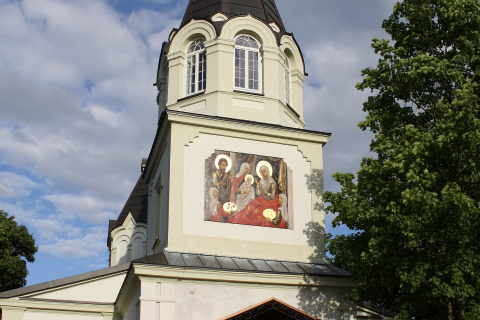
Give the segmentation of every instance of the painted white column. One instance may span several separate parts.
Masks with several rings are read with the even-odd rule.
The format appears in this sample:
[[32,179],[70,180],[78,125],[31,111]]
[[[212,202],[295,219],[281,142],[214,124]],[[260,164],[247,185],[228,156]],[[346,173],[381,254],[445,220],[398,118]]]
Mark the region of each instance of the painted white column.
[[175,300],[176,298],[175,283],[165,283],[142,281],[141,284],[140,311],[140,320],[175,320]]
[[175,312],[176,290],[176,285],[173,283],[159,283],[160,289],[160,301],[158,304],[160,315],[159,320],[163,320],[170,319],[175,320]]

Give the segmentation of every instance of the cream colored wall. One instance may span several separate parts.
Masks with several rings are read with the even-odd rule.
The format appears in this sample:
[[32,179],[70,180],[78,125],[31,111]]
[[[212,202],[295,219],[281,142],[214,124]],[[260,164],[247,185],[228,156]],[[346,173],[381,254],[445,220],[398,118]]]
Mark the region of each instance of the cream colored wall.
[[125,273],[121,273],[101,278],[70,285],[66,287],[53,289],[42,293],[30,295],[29,297],[45,299],[62,300],[81,301],[105,303],[113,303],[117,296],[121,286],[125,278]]
[[138,317],[140,305],[139,298],[140,297],[138,292],[135,292],[131,300],[130,300],[125,312],[123,315],[122,320],[140,320],[140,318]]
[[[292,306],[308,313],[320,319],[338,320],[351,319],[355,319],[353,306],[341,298],[342,292],[338,290],[327,290],[320,292],[312,292],[304,293],[301,299],[299,299],[300,289],[293,287],[272,287],[255,284],[233,287],[229,284],[224,284],[208,285],[200,284],[180,284],[176,285],[176,290],[175,319],[207,320],[208,319],[217,320],[259,303],[267,300],[273,297]],[[306,310],[302,304],[302,299],[315,301],[319,301],[319,305],[314,308],[317,310]]]
[[67,300],[57,300],[45,299],[22,297],[22,299],[17,298],[0,299],[0,307],[2,310],[2,319],[9,320],[38,320],[49,319],[83,320],[121,320],[120,314],[116,313],[113,303],[109,304],[78,302]]
[[[314,210],[314,203],[322,201],[308,190],[306,176],[314,169],[322,170],[323,166],[322,153],[322,146],[327,140],[327,136],[317,135],[296,131],[287,132],[277,129],[211,119],[202,119],[185,115],[169,115],[171,123],[171,151],[168,211],[168,242],[165,250],[173,251],[269,259],[297,261],[309,261],[326,262],[324,250],[320,250],[320,254],[312,258],[314,248],[308,245],[308,240],[304,232],[309,222],[317,222],[321,230],[324,226],[324,212]],[[204,195],[205,161],[216,149],[236,152],[256,154],[283,158],[292,171],[293,196],[289,201],[289,206],[293,208],[294,229],[277,229],[204,221]],[[323,248],[323,243],[319,243],[319,247]]]
[[22,307],[14,307],[6,306],[2,304],[0,307],[2,310],[2,319],[15,320],[23,320],[24,314],[26,310],[26,308]]
[[[170,187],[169,189],[170,171],[170,133],[167,128],[162,128],[158,143],[154,147],[151,159],[152,165],[147,169],[146,176],[146,180],[149,185],[148,212],[148,231],[147,254],[152,254],[161,252],[166,245],[168,233],[168,211]],[[158,236],[159,242],[155,245]]]
[[[280,259],[298,261],[307,261],[312,249],[307,245],[307,238],[303,232],[305,226],[312,218],[311,196],[307,187],[305,175],[310,174],[310,164],[303,157],[296,147],[287,145],[220,136],[212,134],[201,134],[192,143],[184,147],[185,157],[183,187],[183,236],[198,237],[201,245],[196,241],[182,241],[183,252],[189,252],[262,258],[266,257]],[[289,204],[293,209],[294,229],[286,229],[266,228],[233,224],[204,221],[204,216],[199,208],[203,209],[205,198],[203,194],[205,174],[205,160],[213,154],[216,150],[222,150],[283,158],[285,162],[294,173],[293,183],[293,201]],[[172,218],[172,224],[181,219]],[[175,250],[174,246],[169,246],[169,249]],[[196,161],[188,161],[188,159],[196,159]]]
[[[217,320],[233,314],[248,307],[255,305],[270,299],[275,298],[320,319],[337,320],[355,320],[356,307],[353,303],[345,300],[344,296],[350,292],[353,284],[347,279],[341,279],[319,280],[316,286],[310,286],[301,275],[275,275],[271,274],[200,270],[158,268],[154,270],[151,266],[144,269],[140,266],[141,271],[135,270],[141,273],[141,311],[140,320],[159,320],[163,319],[176,320]],[[123,320],[134,320],[126,317]]]
[[116,273],[98,277],[49,289],[41,289],[38,291],[24,294],[18,297],[0,299],[0,307],[3,313],[3,319],[8,320],[41,320],[45,319],[54,320],[58,319],[67,320],[121,320],[118,313],[115,310],[114,304],[126,275],[127,270]]
[[[254,121],[264,122],[299,128],[303,128],[305,124],[303,120],[303,73],[304,67],[300,51],[292,37],[287,35],[282,38],[280,47],[278,46],[273,31],[265,24],[250,16],[233,18],[225,23],[221,34],[217,37],[213,26],[207,21],[192,21],[176,33],[171,43],[168,55],[168,99],[165,106],[170,109]],[[262,81],[263,87],[261,91],[262,95],[234,92],[234,56],[235,38],[242,34],[248,34],[253,36],[261,43]],[[190,42],[200,36],[206,39],[205,43],[207,58],[207,87],[204,94],[180,101],[178,100],[185,98],[186,70],[186,51]],[[291,66],[292,84],[291,83],[292,99],[291,107],[300,115],[300,119],[286,106],[285,91],[285,80],[283,62],[286,56],[288,51]],[[164,87],[159,80],[158,89],[162,91]],[[162,101],[158,109],[164,110]]]

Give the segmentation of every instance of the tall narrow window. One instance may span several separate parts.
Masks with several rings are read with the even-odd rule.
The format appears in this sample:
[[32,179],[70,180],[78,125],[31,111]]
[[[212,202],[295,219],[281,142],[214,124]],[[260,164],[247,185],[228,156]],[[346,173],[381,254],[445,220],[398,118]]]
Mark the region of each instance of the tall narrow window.
[[257,41],[253,38],[246,35],[242,35],[236,39],[235,50],[235,88],[259,92],[260,90],[260,54],[259,49],[260,47]]
[[290,68],[290,64],[288,58],[285,58],[284,64],[285,74],[285,98],[286,104],[291,105],[291,83]]
[[188,49],[187,54],[187,73],[186,94],[188,95],[204,91],[206,87],[206,57],[205,48],[203,43],[204,39],[197,39],[191,43]]

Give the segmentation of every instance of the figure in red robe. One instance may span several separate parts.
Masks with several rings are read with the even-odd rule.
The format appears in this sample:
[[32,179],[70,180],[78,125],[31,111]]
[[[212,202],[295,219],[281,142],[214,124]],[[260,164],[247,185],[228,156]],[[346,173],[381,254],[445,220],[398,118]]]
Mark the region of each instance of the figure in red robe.
[[[287,228],[287,224],[282,217],[280,208],[282,205],[282,200],[279,200],[279,195],[277,191],[276,183],[270,175],[269,169],[265,166],[261,166],[260,171],[262,177],[259,183],[257,180],[257,188],[256,192],[258,196],[246,206],[247,207],[233,215],[228,221],[230,223],[250,225],[283,228]],[[268,209],[273,210],[276,214],[275,218],[271,220],[264,216],[264,211]]]
[[223,207],[218,198],[219,196],[219,192],[217,188],[213,187],[211,187],[209,191],[210,201],[208,207],[209,210],[207,214],[207,220],[218,222],[224,222],[228,216],[228,213],[223,210]]

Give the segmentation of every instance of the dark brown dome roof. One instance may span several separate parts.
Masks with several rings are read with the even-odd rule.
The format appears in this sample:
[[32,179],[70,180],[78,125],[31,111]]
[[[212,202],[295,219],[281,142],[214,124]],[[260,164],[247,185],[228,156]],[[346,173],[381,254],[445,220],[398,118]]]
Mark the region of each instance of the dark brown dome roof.
[[274,0],[190,0],[189,4],[185,13],[181,26],[183,26],[193,19],[209,19],[216,13],[221,12],[229,18],[248,14],[252,15],[268,24],[271,23],[275,23],[279,28],[281,33],[285,33],[286,31],[277,8]]

